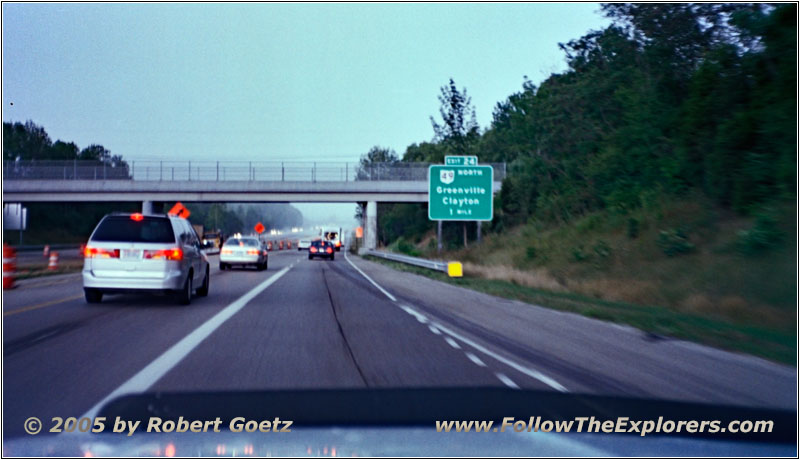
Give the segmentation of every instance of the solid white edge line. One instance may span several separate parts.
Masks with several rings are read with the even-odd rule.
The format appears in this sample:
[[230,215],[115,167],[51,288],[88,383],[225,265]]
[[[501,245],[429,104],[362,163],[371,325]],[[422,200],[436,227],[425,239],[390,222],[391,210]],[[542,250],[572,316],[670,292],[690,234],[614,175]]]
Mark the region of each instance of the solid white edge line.
[[419,322],[423,323],[423,324],[427,322],[427,319],[423,314],[419,313],[412,308],[408,306],[404,305],[400,305],[401,308],[409,314],[415,317]]
[[[518,371],[523,373],[561,392],[567,392],[568,390],[558,382],[536,370],[527,368],[520,365],[499,355],[464,337],[443,326],[437,322],[435,326],[438,330],[463,342],[473,348],[513,368]],[[408,313],[414,316],[424,316],[409,306],[404,305],[399,306]]]
[[[463,342],[471,347],[512,368],[539,381],[556,390],[562,392],[569,392],[565,387],[555,380],[536,370],[527,368],[499,355],[437,323],[437,328],[443,332]],[[350,261],[345,252],[345,258],[359,273],[390,298],[395,301],[397,300],[387,292]],[[410,307],[401,304],[401,308],[410,314],[415,316],[422,315]]]
[[473,348],[496,360],[501,362],[512,368],[541,382],[561,392],[568,392],[568,390],[558,382],[536,370],[527,368],[499,355],[439,324],[438,328],[445,333],[452,336]]
[[180,362],[204,340],[220,326],[244,307],[250,301],[289,271],[294,265],[290,265],[282,269],[226,307],[170,348],[86,412],[81,417],[93,419],[99,411],[108,401],[125,394],[144,392]]
[[353,263],[349,258],[345,251],[345,259],[351,265],[363,276],[373,285],[377,288],[384,294],[393,301],[396,302],[397,300],[395,297],[379,285],[374,281]]

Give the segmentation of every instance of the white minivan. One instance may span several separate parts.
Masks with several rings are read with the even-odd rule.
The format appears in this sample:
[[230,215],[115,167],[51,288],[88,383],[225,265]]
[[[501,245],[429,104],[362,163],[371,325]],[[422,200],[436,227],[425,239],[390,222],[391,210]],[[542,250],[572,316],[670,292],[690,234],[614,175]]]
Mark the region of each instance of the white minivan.
[[190,304],[193,292],[200,296],[207,296],[209,289],[209,261],[204,251],[205,247],[187,219],[171,215],[144,215],[140,213],[122,214],[106,215],[99,223],[90,237],[84,251],[83,284],[85,298],[88,303],[100,303],[104,293],[130,292],[139,293],[170,293],[182,304]]

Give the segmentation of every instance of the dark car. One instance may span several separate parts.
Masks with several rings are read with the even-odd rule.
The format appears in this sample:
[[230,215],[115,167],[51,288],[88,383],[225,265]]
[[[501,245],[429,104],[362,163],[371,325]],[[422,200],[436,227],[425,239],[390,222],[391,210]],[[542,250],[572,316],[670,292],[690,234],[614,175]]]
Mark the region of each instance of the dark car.
[[334,260],[334,245],[332,242],[324,240],[316,240],[311,242],[311,244],[308,250],[308,259],[310,260],[315,257],[329,258],[330,260]]

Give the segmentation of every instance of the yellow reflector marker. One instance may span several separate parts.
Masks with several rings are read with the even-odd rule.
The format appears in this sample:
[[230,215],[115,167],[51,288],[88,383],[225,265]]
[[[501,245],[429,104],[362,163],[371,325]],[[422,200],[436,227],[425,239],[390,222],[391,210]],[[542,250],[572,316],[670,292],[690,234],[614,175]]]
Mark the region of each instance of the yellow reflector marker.
[[462,277],[463,274],[462,265],[460,262],[448,262],[447,270],[448,276],[453,277]]

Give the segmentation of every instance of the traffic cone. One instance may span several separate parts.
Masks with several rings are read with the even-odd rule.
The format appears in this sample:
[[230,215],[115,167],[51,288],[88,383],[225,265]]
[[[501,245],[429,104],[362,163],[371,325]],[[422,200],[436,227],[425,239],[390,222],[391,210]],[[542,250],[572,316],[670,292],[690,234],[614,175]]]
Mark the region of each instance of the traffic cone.
[[50,249],[49,245],[45,245],[43,251],[43,257],[48,257],[50,250]]
[[48,267],[48,270],[57,270],[58,268],[58,253],[54,251],[50,255]]
[[3,289],[11,289],[14,287],[16,271],[16,257],[15,250],[10,246],[4,243],[3,248]]

